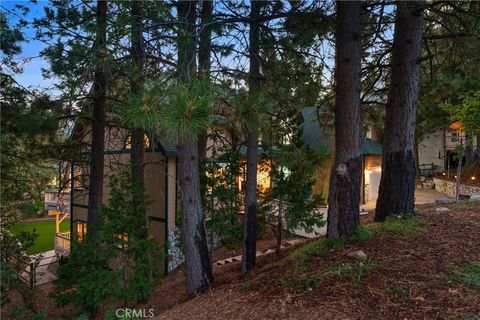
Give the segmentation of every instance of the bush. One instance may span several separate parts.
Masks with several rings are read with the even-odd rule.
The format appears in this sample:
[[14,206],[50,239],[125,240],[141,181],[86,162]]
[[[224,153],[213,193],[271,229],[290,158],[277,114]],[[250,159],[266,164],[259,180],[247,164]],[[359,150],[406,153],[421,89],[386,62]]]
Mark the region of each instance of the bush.
[[26,249],[32,245],[38,236],[36,233],[23,232],[17,236],[14,235],[2,226],[0,229],[0,250],[1,254],[0,271],[1,269],[0,278],[0,306],[10,303],[9,295],[13,291],[19,292],[28,307],[33,310],[32,292],[29,286],[19,279],[18,275],[25,264],[22,261],[29,259],[26,253]]
[[18,205],[18,210],[20,211],[22,219],[27,218],[31,218],[38,217],[38,212],[43,210],[43,202],[38,200],[33,200],[29,201],[23,202],[22,203]]
[[137,303],[146,300],[152,292],[159,279],[159,272],[164,256],[161,249],[156,242],[148,237],[148,227],[146,218],[149,202],[144,188],[133,183],[128,173],[122,173],[117,177],[112,177],[110,185],[110,200],[108,206],[99,209],[97,227],[97,233],[94,237],[88,234],[82,241],[73,241],[70,255],[66,262],[59,269],[60,277],[56,284],[54,296],[59,304],[74,303],[80,314],[94,315],[103,307],[114,307],[120,303],[124,305]]

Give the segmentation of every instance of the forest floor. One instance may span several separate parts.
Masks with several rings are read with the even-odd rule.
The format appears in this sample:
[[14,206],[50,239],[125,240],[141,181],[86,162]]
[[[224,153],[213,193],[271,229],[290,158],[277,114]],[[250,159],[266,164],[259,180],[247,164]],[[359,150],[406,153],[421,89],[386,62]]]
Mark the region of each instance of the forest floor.
[[[439,205],[429,204],[417,206],[417,214],[415,219],[392,219],[382,224],[373,222],[373,213],[361,217],[362,226],[356,236],[347,241],[334,241],[318,238],[282,251],[280,255],[272,254],[259,257],[253,271],[245,277],[239,275],[240,262],[214,267],[215,282],[209,290],[193,298],[187,297],[185,292],[184,271],[182,267],[167,276],[148,302],[133,308],[138,309],[153,309],[157,319],[460,319],[470,320],[480,319],[480,203],[463,202],[459,204],[441,205],[449,208],[449,212],[436,212]],[[42,288],[34,300],[39,309],[47,311],[48,319],[65,319],[64,313],[71,313],[71,308],[56,309],[53,300],[44,294],[52,289]],[[222,259],[242,253],[222,248],[215,253],[214,260]],[[273,239],[258,242],[259,250],[274,247]],[[362,249],[367,258],[356,258],[348,255]],[[19,306],[20,300],[14,299],[13,304]],[[7,310],[2,308],[2,319]]]
[[[166,279],[152,300],[165,303],[151,303],[144,306],[154,308],[160,319],[480,319],[480,203],[464,203],[448,205],[449,212],[436,212],[437,205],[422,205],[417,207],[417,218],[413,220],[391,220],[382,226],[374,222],[372,213],[362,218],[362,228],[355,238],[345,243],[321,239],[313,240],[284,252],[279,256],[266,256],[260,258],[255,269],[246,278],[238,275],[239,263],[215,268],[215,283],[211,289],[191,299],[185,298],[183,276],[180,272]],[[360,249],[368,256],[364,259],[351,258],[348,254]],[[180,297],[172,308],[167,301],[172,295]]]

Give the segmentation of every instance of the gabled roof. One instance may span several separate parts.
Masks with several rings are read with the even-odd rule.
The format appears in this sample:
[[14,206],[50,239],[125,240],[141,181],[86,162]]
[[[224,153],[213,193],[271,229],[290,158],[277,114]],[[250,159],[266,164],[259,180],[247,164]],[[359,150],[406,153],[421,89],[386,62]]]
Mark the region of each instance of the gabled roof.
[[[332,150],[332,141],[333,143],[332,134],[333,136],[332,129],[325,127],[322,128],[318,119],[317,111],[315,107],[307,107],[302,110],[302,114],[304,122],[303,125],[302,140],[314,150],[319,151]],[[363,156],[370,155],[382,155],[382,145],[379,143],[370,139],[365,139],[362,144],[361,149],[361,153]]]

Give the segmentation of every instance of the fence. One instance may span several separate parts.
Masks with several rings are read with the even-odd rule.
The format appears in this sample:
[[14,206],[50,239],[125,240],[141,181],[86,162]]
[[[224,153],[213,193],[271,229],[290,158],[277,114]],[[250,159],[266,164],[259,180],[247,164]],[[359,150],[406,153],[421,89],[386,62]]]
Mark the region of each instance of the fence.
[[35,261],[32,261],[30,258],[26,257],[25,260],[21,259],[15,259],[9,260],[11,265],[15,268],[18,279],[29,285],[31,289],[35,286],[36,282],[36,268],[39,262]]
[[419,164],[420,175],[425,177],[429,177],[433,176],[437,167],[434,163],[430,163],[432,164]]

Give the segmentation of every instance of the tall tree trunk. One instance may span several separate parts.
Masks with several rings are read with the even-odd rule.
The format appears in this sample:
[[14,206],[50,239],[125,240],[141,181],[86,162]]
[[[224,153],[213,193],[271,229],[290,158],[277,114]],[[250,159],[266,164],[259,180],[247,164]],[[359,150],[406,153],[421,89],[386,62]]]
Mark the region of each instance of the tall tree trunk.
[[199,78],[209,81],[210,79],[210,68],[211,64],[210,60],[211,46],[211,41],[212,29],[210,26],[206,26],[212,19],[213,4],[213,0],[203,0],[201,10],[201,20],[202,28],[200,33],[199,44],[198,60],[199,64]]
[[[143,0],[135,0],[131,2],[131,16],[132,20],[131,33],[131,53],[133,69],[133,74],[130,81],[131,94],[136,97],[138,101],[143,101],[144,71],[144,56],[143,31]],[[133,128],[131,131],[131,172],[133,180],[143,185],[144,181],[144,138],[145,134],[143,129],[137,128]]]
[[356,229],[359,223],[361,163],[360,142],[361,137],[360,128],[361,124],[360,115],[360,88],[361,66],[360,19],[361,3],[353,1],[338,1],[337,6],[336,62],[336,71],[335,75],[336,83],[335,110],[335,160],[331,172],[328,204],[327,236],[337,238],[351,235]]
[[[245,208],[244,231],[244,242],[241,273],[244,274],[248,272],[255,266],[256,254],[257,226],[257,159],[258,133],[258,128],[251,128],[247,135],[247,170],[246,185]],[[260,70],[260,64],[259,33],[260,25],[259,21],[260,15],[260,10],[263,4],[262,1],[251,1],[250,25],[249,38],[249,59],[250,63],[249,76],[249,90],[251,95],[261,87]]]
[[376,210],[375,219],[381,221],[391,214],[413,215],[414,211],[414,202],[415,180],[414,149],[415,121],[420,71],[420,63],[422,40],[423,12],[423,2],[397,2],[397,6],[392,54],[392,64],[391,81],[386,110],[385,132],[383,147],[382,171]]
[[88,222],[88,233],[89,237],[95,237],[97,232],[98,208],[102,204],[103,194],[104,168],[104,148],[105,144],[104,140],[105,132],[105,111],[107,82],[104,68],[106,52],[107,2],[104,0],[97,1],[96,16],[96,31],[95,54],[95,65],[93,91],[93,112],[92,135],[90,162],[89,194],[87,224]]
[[[201,201],[199,163],[197,137],[189,137],[179,142],[178,151],[179,169],[179,177],[182,194],[181,204],[183,223],[182,227],[184,242],[184,249],[186,265],[186,278],[187,294],[192,295],[209,286],[213,279],[208,250],[204,221],[204,216]],[[196,66],[195,62],[196,54],[195,29],[197,1],[180,1],[177,8],[179,20],[178,70],[180,80],[187,83],[194,77]]]
[[277,233],[276,250],[276,254],[280,254],[281,248],[282,239],[283,223],[283,214],[284,210],[283,206],[283,201],[281,197],[280,198],[278,202],[278,207],[277,226]]
[[[415,136],[414,145],[414,157],[415,169],[415,173],[416,179],[420,179],[421,174],[419,158],[419,142],[417,138]],[[432,171],[432,176],[434,173],[434,171]]]
[[[211,43],[211,38],[212,30],[210,26],[205,25],[211,21],[213,8],[213,0],[203,0],[201,3],[201,29],[199,41],[198,61],[199,63],[199,79],[206,81],[210,81],[210,69],[211,65],[210,61]],[[206,129],[199,135],[198,142],[198,154],[200,166],[200,182],[204,181],[201,191],[204,200],[208,201],[207,197],[206,180],[207,140],[208,142],[208,129]],[[210,261],[213,269],[213,259],[212,255],[213,251],[213,245],[214,231],[212,226],[209,234],[210,252]],[[213,212],[210,212],[210,219],[213,219]]]
[[[200,33],[198,57],[199,67],[199,78],[206,81],[210,81],[210,68],[211,38],[212,30],[210,26],[205,26],[206,23],[210,22],[213,8],[213,0],[202,0],[201,19],[202,28]],[[199,159],[201,166],[201,176],[204,180],[205,172],[202,165],[206,162],[207,149],[207,138],[208,140],[207,129],[199,135],[198,142]],[[202,190],[203,194],[206,191]]]

